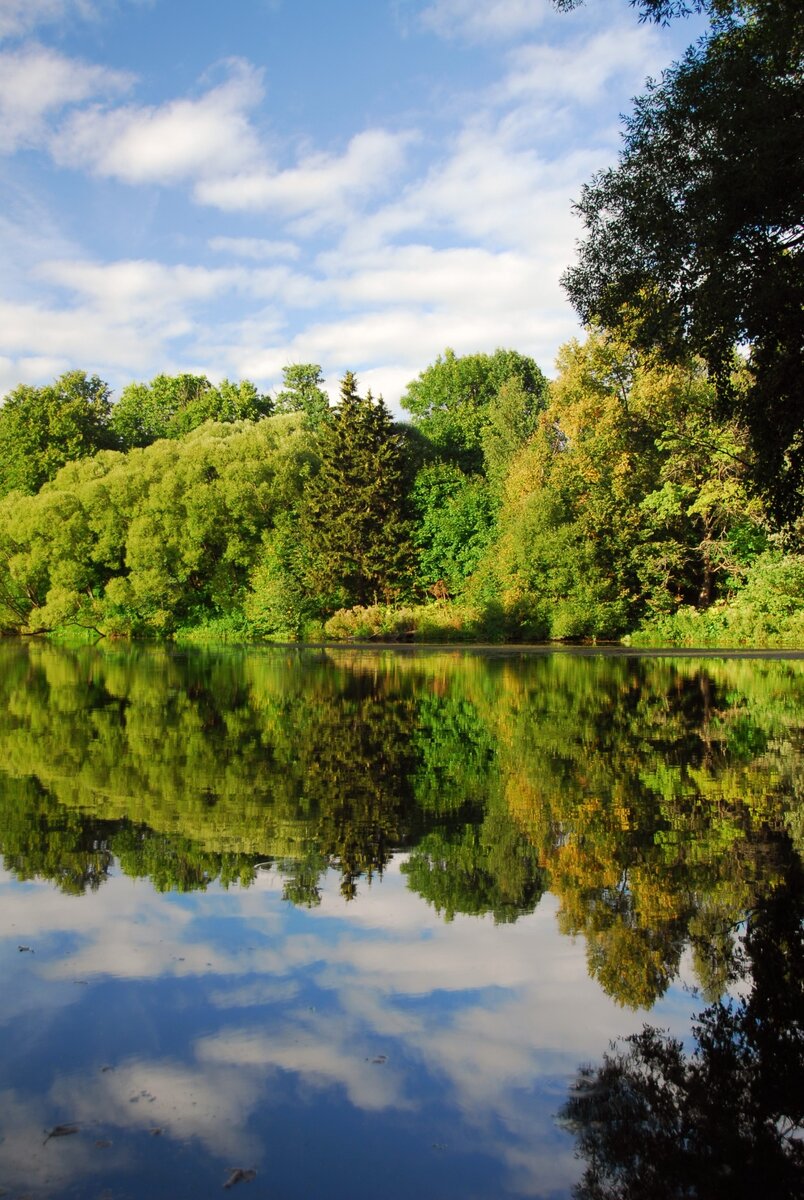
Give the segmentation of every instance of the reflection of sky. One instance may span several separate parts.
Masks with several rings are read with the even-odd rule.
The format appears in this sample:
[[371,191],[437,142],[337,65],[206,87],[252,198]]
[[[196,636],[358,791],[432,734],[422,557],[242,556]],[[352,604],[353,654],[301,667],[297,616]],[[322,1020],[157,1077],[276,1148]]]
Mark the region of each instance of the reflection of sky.
[[[446,924],[407,888],[396,859],[382,878],[346,905],[330,877],[319,908],[307,911],[285,904],[271,874],[255,888],[160,896],[146,883],[116,875],[96,893],[70,898],[41,883],[20,884],[0,874],[3,925],[0,1027],[4,1050],[0,1082],[0,1185],[39,1196],[75,1185],[93,1195],[109,1185],[145,1192],[168,1196],[213,1194],[233,1167],[257,1167],[259,1182],[278,1196],[344,1196],[382,1183],[383,1196],[566,1196],[577,1172],[571,1140],[552,1121],[579,1062],[597,1060],[612,1038],[641,1028],[641,1016],[616,1007],[587,976],[584,942],[559,937],[552,898],[511,926],[464,916]],[[681,1033],[693,1002],[678,987],[652,1013],[651,1020]],[[43,1142],[46,1130],[66,1121],[80,1123],[79,1134]]]

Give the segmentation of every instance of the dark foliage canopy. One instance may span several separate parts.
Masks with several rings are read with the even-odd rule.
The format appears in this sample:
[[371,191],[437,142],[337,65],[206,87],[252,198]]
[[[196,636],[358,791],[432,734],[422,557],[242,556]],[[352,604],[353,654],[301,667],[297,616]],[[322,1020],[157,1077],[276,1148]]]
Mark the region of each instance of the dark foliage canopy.
[[599,1069],[583,1068],[561,1115],[578,1138],[579,1150],[589,1165],[574,1193],[578,1200],[680,1200],[684,1198],[746,1200],[762,1195],[794,1200],[804,1189],[804,1104],[800,1078],[804,1051],[804,898],[800,866],[791,861],[789,879],[748,919],[742,975],[751,985],[745,1000],[720,1000],[703,1011],[694,1027],[696,1050],[687,1056],[681,1043],[649,1025],[627,1040],[628,1050],[608,1053]]
[[[804,140],[804,11],[798,0],[696,4],[712,15],[712,32],[645,90],[625,123],[624,146],[617,166],[599,173],[584,187],[577,208],[587,229],[576,264],[563,277],[569,296],[584,321],[595,319],[612,328],[626,328],[639,345],[657,347],[671,358],[692,351],[703,356],[717,381],[722,404],[743,413],[755,440],[758,476],[781,520],[800,512],[804,479],[804,427],[800,383],[804,369],[804,156],[800,153]],[[730,369],[736,345],[749,347],[754,382],[738,397],[730,387]],[[641,0],[642,16],[667,19],[691,5]]]

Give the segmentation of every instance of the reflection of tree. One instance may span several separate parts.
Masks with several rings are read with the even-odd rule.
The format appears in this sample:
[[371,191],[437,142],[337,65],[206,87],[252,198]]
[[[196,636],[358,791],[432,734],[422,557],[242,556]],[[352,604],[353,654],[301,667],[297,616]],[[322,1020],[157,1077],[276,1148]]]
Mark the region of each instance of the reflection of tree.
[[3,827],[0,841],[5,869],[13,871],[21,879],[47,878],[54,881],[67,894],[79,895],[88,890],[97,890],[108,876],[113,857],[110,842],[116,824],[87,820],[80,813],[63,809],[41,787],[36,779],[3,779],[1,797]]
[[53,881],[65,894],[77,895],[96,890],[109,878],[115,858],[125,874],[137,878],[149,878],[156,890],[186,892],[204,888],[215,879],[225,887],[235,881],[246,883],[252,878],[252,860],[242,855],[207,852],[188,839],[176,834],[160,834],[143,825],[118,820],[106,821],[60,804],[33,779],[23,780],[0,778],[0,812],[3,818],[0,839],[4,867],[23,880],[42,878]]
[[[331,865],[340,872],[344,897],[354,896],[359,878],[381,873],[395,849],[414,843],[425,826],[458,820],[467,804],[461,786],[466,757],[463,742],[435,737],[441,709],[430,707],[413,680],[373,658],[334,661],[323,654],[173,654],[164,649],[127,648],[64,650],[51,645],[4,645],[5,671],[0,671],[0,758],[8,777],[0,783],[0,848],[15,847],[15,870],[54,878],[76,872],[69,855],[84,861],[81,841],[98,842],[94,831],[103,824],[106,865],[116,854],[125,873],[149,876],[159,889],[204,887],[211,879],[248,881],[254,861],[271,862],[284,878],[284,896],[295,903],[317,904],[321,874]],[[41,828],[52,837],[49,862],[25,849],[36,846],[34,808],[10,808],[14,786],[34,778],[52,810]],[[488,782],[489,753],[484,743],[485,773],[473,762],[474,810],[483,811]],[[428,798],[451,777],[453,795],[442,814]],[[436,746],[431,762],[423,750]],[[472,704],[464,703],[471,724]]]
[[802,844],[802,665],[797,663],[542,656],[271,650],[207,652],[115,644],[76,650],[6,641],[0,649],[0,846],[16,872],[58,879],[80,890],[103,881],[112,854],[128,874],[151,877],[157,887],[184,889],[251,878],[254,862],[272,863],[293,903],[317,904],[324,870],[339,870],[345,897],[384,868],[395,850],[410,849],[407,882],[445,914],[490,912],[503,921],[534,906],[547,878],[560,903],[559,928],[587,939],[590,971],[623,1004],[649,1006],[666,988],[690,939],[706,996],[719,994],[729,967],[735,921],[780,881],[787,834]]
[[730,960],[733,923],[782,877],[780,854],[795,803],[791,772],[801,759],[802,733],[800,683],[795,664],[696,663],[689,660],[555,660],[543,665],[541,679],[510,693],[501,758],[509,810],[537,848],[561,904],[559,922],[563,932],[586,937],[590,972],[623,1005],[649,1007],[674,978],[683,948],[691,936],[696,947],[696,967],[707,994],[717,994]]
[[425,834],[402,869],[411,888],[422,896],[450,921],[456,913],[475,914],[492,913],[495,921],[501,923],[514,921],[524,913],[533,911],[545,890],[547,877],[539,865],[535,848],[530,845],[507,813],[491,805],[481,823],[465,825],[454,831],[438,829]]
[[738,1200],[765,1196],[786,1200],[804,1195],[804,877],[800,862],[791,862],[788,878],[748,919],[740,973],[748,988],[745,999],[717,1001],[702,1012],[693,1027],[695,1049],[687,1055],[681,1042],[650,1026],[626,1040],[626,1048],[605,1054],[601,1067],[581,1069],[561,1116],[577,1136],[579,1153],[589,1164],[574,1194],[578,1200],[675,1200],[682,1197]]

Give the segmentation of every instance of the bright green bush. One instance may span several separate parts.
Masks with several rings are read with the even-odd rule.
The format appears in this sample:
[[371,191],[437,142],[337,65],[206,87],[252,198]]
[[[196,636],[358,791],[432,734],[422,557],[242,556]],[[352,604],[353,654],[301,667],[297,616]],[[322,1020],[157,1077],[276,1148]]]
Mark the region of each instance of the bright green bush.
[[659,645],[782,648],[804,648],[804,555],[781,555],[777,552],[767,551],[759,557],[748,571],[744,586],[729,599],[720,601],[705,610],[698,610],[690,606],[681,607],[674,613],[645,624],[627,640],[634,645]]

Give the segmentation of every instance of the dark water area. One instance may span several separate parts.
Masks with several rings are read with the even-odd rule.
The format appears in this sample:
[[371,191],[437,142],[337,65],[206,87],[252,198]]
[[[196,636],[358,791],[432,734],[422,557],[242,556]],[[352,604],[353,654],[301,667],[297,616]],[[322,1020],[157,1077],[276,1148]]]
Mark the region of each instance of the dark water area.
[[301,1200],[375,1194],[393,1198],[592,1197],[802,1195],[804,1070],[804,659],[798,657],[277,648],[209,651],[115,645],[76,649],[7,640],[0,651],[0,1193],[16,1197],[202,1197],[222,1194]]

